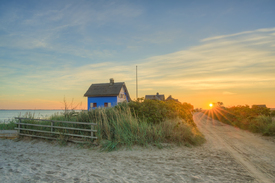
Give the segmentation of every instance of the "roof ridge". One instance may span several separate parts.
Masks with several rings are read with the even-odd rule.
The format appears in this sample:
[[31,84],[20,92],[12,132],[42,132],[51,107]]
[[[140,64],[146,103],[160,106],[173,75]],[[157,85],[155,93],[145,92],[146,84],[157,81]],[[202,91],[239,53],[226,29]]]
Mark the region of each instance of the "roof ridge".
[[[109,83],[94,83],[91,85],[95,85],[106,84],[111,84]],[[126,82],[116,82],[113,84],[121,84]]]
[[118,96],[121,90],[121,88],[125,88],[124,89],[127,94],[128,98],[130,98],[126,87],[125,82],[117,82],[115,83],[110,85],[110,83],[95,83],[91,85],[84,95],[85,96]]

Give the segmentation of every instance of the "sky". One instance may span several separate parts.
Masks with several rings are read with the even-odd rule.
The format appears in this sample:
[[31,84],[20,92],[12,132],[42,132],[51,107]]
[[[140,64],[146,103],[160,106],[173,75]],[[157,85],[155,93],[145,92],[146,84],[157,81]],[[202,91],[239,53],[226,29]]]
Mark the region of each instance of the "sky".
[[207,1],[147,0],[128,1],[112,0],[108,1],[102,0],[58,0],[1,0],[0,5],[0,109],[64,109],[64,100],[73,107],[87,109],[87,99],[83,95],[92,83],[108,83],[110,78],[114,78],[114,82],[125,82],[132,99],[136,99],[136,66],[138,66],[138,97],[159,93],[190,103],[196,108],[209,108],[209,103],[221,101],[226,106],[264,104],[271,108],[275,108],[275,0],[211,0]]

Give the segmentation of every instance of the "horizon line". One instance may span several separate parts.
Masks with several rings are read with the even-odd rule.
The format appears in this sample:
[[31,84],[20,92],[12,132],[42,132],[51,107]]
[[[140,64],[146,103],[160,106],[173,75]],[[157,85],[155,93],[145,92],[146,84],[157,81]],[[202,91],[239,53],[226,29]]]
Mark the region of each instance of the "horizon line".
[[[1,110],[64,110],[65,112],[65,109],[0,109]],[[84,109],[66,109],[69,110],[86,110]]]

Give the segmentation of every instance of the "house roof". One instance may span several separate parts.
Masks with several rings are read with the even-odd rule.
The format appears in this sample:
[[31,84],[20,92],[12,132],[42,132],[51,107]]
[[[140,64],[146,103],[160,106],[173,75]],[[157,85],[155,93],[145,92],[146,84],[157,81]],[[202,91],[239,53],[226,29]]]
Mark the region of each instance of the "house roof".
[[165,100],[165,96],[163,95],[159,95],[158,93],[155,95],[145,95],[145,101],[146,99],[155,100],[159,100],[164,101]]
[[124,90],[129,101],[131,100],[129,95],[128,91],[124,82],[118,82],[114,83],[115,82],[111,83],[106,83],[92,84],[89,88],[84,95],[86,97],[96,97],[113,96],[118,96],[120,92],[121,88],[124,88]]
[[267,108],[266,107],[266,105],[252,105],[252,108],[257,107]]
[[179,102],[178,99],[173,98],[171,95],[166,99],[166,101],[171,100],[173,100]]

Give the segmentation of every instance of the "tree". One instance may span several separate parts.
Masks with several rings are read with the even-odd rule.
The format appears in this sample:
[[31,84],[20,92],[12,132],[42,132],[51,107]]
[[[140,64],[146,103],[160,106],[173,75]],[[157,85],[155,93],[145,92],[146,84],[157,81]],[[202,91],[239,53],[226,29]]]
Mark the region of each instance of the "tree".
[[213,107],[223,107],[223,102],[216,102],[218,103],[213,103]]

